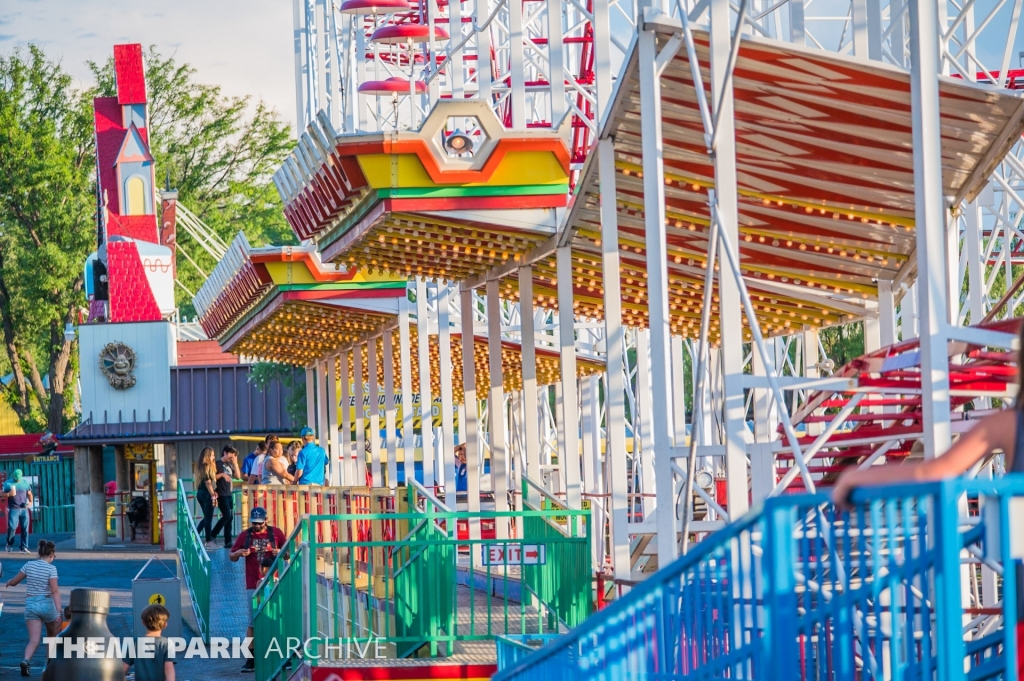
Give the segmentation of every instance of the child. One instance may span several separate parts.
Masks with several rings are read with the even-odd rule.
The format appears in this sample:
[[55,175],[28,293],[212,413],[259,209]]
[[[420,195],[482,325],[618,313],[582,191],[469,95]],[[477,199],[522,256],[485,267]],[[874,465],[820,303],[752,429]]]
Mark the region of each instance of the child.
[[[166,628],[169,618],[169,611],[161,605],[150,605],[141,613],[141,620],[147,630],[146,637],[156,639],[153,654],[142,658],[136,649],[136,658],[126,658],[124,662],[126,674],[134,664],[136,681],[175,681],[175,675],[174,662],[169,659],[167,641],[162,636],[162,631]],[[139,639],[135,644],[140,648],[144,639]]]
[[71,622],[72,611],[70,605],[66,605],[63,610],[63,627],[57,637],[63,636]]

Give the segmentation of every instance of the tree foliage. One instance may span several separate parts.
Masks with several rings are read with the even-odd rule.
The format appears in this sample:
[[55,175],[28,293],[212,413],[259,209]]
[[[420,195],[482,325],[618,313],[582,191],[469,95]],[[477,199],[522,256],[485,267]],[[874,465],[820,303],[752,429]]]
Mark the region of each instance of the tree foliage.
[[827,357],[833,361],[836,369],[863,355],[865,351],[864,326],[862,321],[848,324],[824,328],[820,330],[819,337]]
[[[282,207],[271,177],[295,145],[291,131],[275,111],[247,97],[228,97],[216,86],[200,83],[194,67],[164,56],[151,46],[145,55],[151,152],[156,162],[158,184],[165,182],[178,191],[178,201],[197,215],[228,243],[238,231],[244,231],[253,245],[296,243],[283,215]],[[89,63],[96,78],[96,96],[116,95],[113,58],[103,64]],[[178,229],[178,243],[208,276],[216,262],[186,233]],[[179,280],[194,293],[204,278],[193,264],[182,258],[178,262]],[[177,301],[183,315],[193,315],[191,296],[179,287]]]
[[83,261],[95,242],[95,197],[92,179],[94,157],[91,109],[59,64],[48,60],[38,47],[0,57],[0,316],[7,369],[12,377],[0,390],[26,430],[63,433],[66,420],[74,417],[68,391],[73,391],[76,369],[72,342],[63,339],[65,323],[72,322],[83,303]]
[[[84,306],[83,273],[85,259],[96,246],[95,148],[91,97],[116,95],[113,61],[90,65],[97,81],[86,93],[76,89],[70,76],[37,46],[0,56],[0,329],[4,352],[0,354],[0,376],[10,376],[0,384],[0,396],[12,406],[26,432],[64,432],[74,423],[72,390],[77,376],[75,342],[64,340],[64,328]],[[242,229],[253,244],[294,243],[270,177],[294,145],[288,128],[274,111],[249,99],[224,96],[218,87],[199,83],[194,69],[150,48],[145,61],[150,106],[149,137],[159,176],[179,191],[179,202],[198,215],[226,242]],[[179,279],[194,292],[217,263],[189,235],[179,230],[179,242],[199,267],[179,258]],[[191,296],[179,289],[178,303],[184,315],[192,315]]]
[[305,372],[293,366],[272,362],[256,362],[252,367],[249,378],[250,382],[265,391],[276,381],[280,383],[285,401],[285,406],[293,424],[304,424],[306,420],[306,379]]

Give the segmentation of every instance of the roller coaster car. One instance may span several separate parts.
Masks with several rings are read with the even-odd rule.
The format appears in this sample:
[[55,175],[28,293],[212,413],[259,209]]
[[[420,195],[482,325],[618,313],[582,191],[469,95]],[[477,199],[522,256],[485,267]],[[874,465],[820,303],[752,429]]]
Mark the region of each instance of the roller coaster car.
[[147,497],[134,497],[128,506],[127,516],[131,531],[131,538],[134,542],[137,527],[141,524],[148,523],[150,516],[149,502]]

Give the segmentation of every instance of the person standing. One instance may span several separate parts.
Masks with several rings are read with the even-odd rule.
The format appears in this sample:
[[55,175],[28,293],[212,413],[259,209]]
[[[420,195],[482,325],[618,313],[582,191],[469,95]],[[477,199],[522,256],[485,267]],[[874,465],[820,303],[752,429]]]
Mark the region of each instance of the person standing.
[[169,623],[170,613],[164,606],[154,604],[149,606],[142,611],[140,618],[146,630],[145,637],[154,639],[152,654],[125,658],[123,662],[126,675],[133,665],[135,668],[134,681],[175,681],[176,677],[174,667],[175,663],[169,654],[167,639],[163,637],[163,632]]
[[246,456],[241,465],[241,469],[242,479],[248,481],[261,458],[266,454],[266,441],[259,441],[254,449],[250,454]]
[[222,516],[211,532],[214,541],[223,529],[224,541],[225,548],[230,548],[232,543],[233,509],[233,480],[241,478],[237,457],[238,451],[232,445],[225,445],[222,450],[221,458],[216,464],[216,480],[215,484],[216,502]]
[[7,499],[8,507],[8,525],[6,551],[9,552],[13,550],[15,536],[20,527],[20,551],[25,554],[29,553],[28,547],[29,537],[29,516],[33,500],[31,485],[24,477],[20,468],[13,471],[12,480],[5,483],[3,491]]
[[41,641],[42,629],[45,624],[47,636],[54,637],[60,629],[61,617],[61,604],[57,570],[53,563],[56,555],[54,542],[40,540],[38,546],[38,559],[29,561],[23,565],[18,574],[5,584],[9,588],[26,581],[26,595],[24,615],[29,638],[20,667],[22,677],[30,676],[30,661]]
[[258,454],[248,475],[247,481],[251,485],[262,484],[263,474],[265,464],[274,443],[278,441],[278,436],[269,433],[264,439],[262,446],[262,452]]
[[[235,563],[241,558],[245,557],[245,583],[249,608],[249,619],[246,637],[252,637],[254,632],[253,625],[254,613],[252,609],[252,601],[254,593],[261,580],[264,573],[261,567],[265,556],[276,556],[285,545],[286,537],[281,529],[267,525],[267,513],[265,509],[257,506],[250,511],[249,519],[250,523],[249,528],[238,536],[231,548],[228,558]],[[247,673],[255,672],[254,658],[248,658],[240,671]],[[276,447],[281,448],[278,442]]]
[[196,494],[196,499],[203,512],[203,519],[197,527],[197,533],[203,536],[208,549],[216,548],[213,539],[212,531],[214,508],[217,497],[216,489],[217,471],[217,464],[214,450],[206,446],[201,452],[199,459],[195,462],[193,483]]
[[289,463],[288,468],[288,473],[294,477],[297,469],[298,454],[303,444],[296,440],[289,443],[285,453],[285,455]]
[[468,493],[468,471],[466,455],[466,444],[463,443],[456,446],[454,451],[456,459],[456,494]]
[[312,429],[307,426],[300,431],[300,437],[304,444],[298,455],[295,477],[299,485],[308,484],[323,485],[325,481],[325,472],[327,461],[325,450],[315,443],[315,437]]
[[264,462],[260,484],[267,485],[278,485],[293,484],[296,480],[288,471],[288,461],[284,454],[281,443],[276,438],[269,446],[267,457]]

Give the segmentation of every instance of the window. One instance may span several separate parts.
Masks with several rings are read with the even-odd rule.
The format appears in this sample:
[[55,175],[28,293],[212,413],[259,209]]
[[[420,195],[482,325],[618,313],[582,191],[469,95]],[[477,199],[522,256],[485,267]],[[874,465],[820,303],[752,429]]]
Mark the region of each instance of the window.
[[145,198],[146,186],[144,180],[138,176],[133,176],[126,182],[125,215],[142,215],[146,213],[146,202]]

